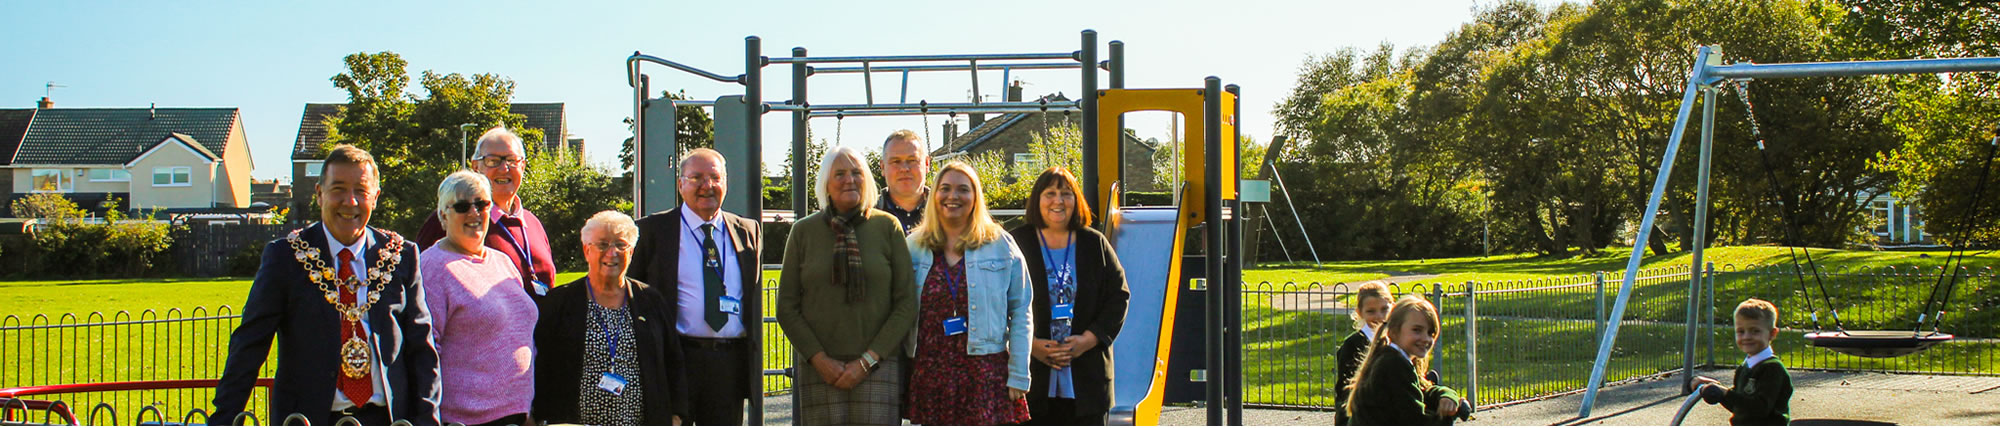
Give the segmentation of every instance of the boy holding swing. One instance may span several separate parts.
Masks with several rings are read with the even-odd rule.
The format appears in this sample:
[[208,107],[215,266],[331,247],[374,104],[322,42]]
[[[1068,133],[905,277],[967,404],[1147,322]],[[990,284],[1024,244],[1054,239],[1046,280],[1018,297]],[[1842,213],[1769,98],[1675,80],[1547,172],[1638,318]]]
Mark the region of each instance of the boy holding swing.
[[1734,425],[1789,425],[1789,401],[1794,389],[1785,367],[1775,356],[1771,343],[1775,335],[1777,309],[1771,302],[1753,298],[1740,303],[1734,312],[1736,345],[1748,356],[1734,374],[1733,387],[1724,387],[1718,380],[1702,376],[1697,378],[1703,400],[1710,404],[1720,404],[1732,412],[1730,422]]

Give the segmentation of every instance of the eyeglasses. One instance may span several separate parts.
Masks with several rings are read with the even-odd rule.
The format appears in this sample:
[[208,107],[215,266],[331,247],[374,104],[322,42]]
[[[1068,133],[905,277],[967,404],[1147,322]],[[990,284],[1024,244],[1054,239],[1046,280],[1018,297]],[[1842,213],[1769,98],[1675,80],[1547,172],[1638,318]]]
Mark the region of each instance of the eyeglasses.
[[483,156],[474,160],[477,164],[485,168],[501,168],[502,166],[519,168],[526,159],[520,157],[488,156]]
[[608,252],[614,250],[621,251],[621,252],[630,250],[633,246],[633,244],[625,242],[597,242],[588,244],[590,246],[602,252]]
[[486,200],[477,200],[475,201],[460,201],[455,203],[450,206],[456,213],[463,214],[470,212],[475,209],[479,211],[485,211],[490,207],[492,203]]

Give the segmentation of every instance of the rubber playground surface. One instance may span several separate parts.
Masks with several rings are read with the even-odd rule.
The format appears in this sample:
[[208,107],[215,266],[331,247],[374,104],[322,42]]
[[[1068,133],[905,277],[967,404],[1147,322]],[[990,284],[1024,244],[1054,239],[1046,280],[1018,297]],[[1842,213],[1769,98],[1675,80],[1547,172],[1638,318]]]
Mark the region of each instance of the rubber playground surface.
[[[1793,370],[1791,374],[1796,388],[1791,407],[1794,425],[1903,425],[2000,426],[2000,377],[1939,376]],[[1592,417],[1576,417],[1583,395],[1576,393],[1482,411],[1471,421],[1460,425],[1501,426],[1589,425],[1667,425],[1684,399],[1677,377],[1651,379],[1608,386],[1601,390]],[[1244,410],[1245,425],[1332,426],[1333,413],[1322,411],[1251,409]],[[1728,412],[1719,406],[1697,404],[1689,413],[1683,425],[1698,426],[1728,426]],[[1168,407],[1162,415],[1161,426],[1205,426],[1206,414],[1203,408]],[[766,397],[766,425],[789,425],[789,396]],[[1732,371],[1717,369],[1698,373],[1727,381]]]
[[[1793,370],[1791,374],[1795,389],[1791,402],[1792,425],[1960,425],[1981,426],[2000,425],[2000,377],[1939,376]],[[1679,377],[1653,379],[1607,387],[1600,392],[1593,414],[1588,418],[1576,417],[1584,395],[1577,393],[1480,412],[1470,425],[1668,425],[1686,397],[1680,393]],[[1696,404],[1684,421],[1684,425],[1729,426],[1727,410],[1715,405]],[[1727,381],[1733,375],[1728,369],[1702,370],[1699,374]]]

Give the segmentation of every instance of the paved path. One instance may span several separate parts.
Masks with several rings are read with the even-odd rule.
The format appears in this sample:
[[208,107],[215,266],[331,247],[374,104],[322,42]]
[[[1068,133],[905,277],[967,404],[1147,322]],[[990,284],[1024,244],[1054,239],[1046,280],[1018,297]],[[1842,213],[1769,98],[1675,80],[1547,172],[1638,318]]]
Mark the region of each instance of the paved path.
[[[2000,425],[2000,377],[1980,377],[1897,375],[1870,373],[1793,371],[1795,391],[1791,404],[1793,425]],[[1481,412],[1471,425],[1661,425],[1669,423],[1684,399],[1677,379],[1656,379],[1604,388],[1591,418],[1577,418],[1583,395],[1573,394]],[[1688,425],[1728,425],[1728,412],[1719,406],[1696,404],[1684,423]],[[1733,375],[1727,370],[1706,370],[1700,374],[1726,380]]]
[[[2000,377],[1937,376],[1839,372],[1793,371],[1795,391],[1791,409],[1795,425],[1935,425],[2000,426]],[[1468,425],[1497,426],[1562,425],[1663,425],[1669,423],[1685,396],[1679,393],[1679,378],[1646,379],[1607,387],[1601,391],[1592,418],[1577,418],[1583,394],[1576,393],[1479,412]],[[1324,411],[1245,409],[1245,425],[1332,426],[1332,413]],[[1168,407],[1161,415],[1161,426],[1205,426],[1206,413],[1204,408]],[[1728,425],[1728,412],[1719,406],[1699,404],[1689,412],[1685,425]],[[766,425],[790,425],[790,396],[766,397]],[[1727,370],[1707,370],[1700,374],[1727,380],[1732,374]]]

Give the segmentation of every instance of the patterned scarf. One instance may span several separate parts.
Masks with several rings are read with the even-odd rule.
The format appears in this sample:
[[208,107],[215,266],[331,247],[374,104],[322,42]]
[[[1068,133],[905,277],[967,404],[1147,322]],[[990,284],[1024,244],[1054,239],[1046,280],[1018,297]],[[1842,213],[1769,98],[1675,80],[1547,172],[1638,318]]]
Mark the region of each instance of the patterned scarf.
[[862,261],[856,228],[865,218],[862,214],[866,209],[860,209],[844,214],[829,208],[828,222],[834,233],[834,258],[832,280],[833,286],[845,288],[848,303],[860,302],[866,288],[862,276]]

